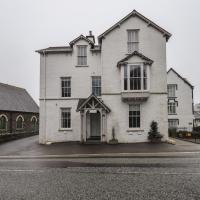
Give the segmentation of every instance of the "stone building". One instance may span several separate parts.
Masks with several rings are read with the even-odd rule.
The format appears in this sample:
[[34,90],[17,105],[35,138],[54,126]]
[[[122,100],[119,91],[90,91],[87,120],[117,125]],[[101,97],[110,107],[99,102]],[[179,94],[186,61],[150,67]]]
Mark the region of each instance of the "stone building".
[[25,89],[5,84],[1,83],[0,84],[0,134],[8,134],[23,133],[38,132],[39,122],[39,107]]
[[86,142],[92,139],[99,140],[99,142],[109,142],[114,136],[121,143],[146,142],[152,120],[157,120],[160,132],[166,140],[168,136],[167,94],[166,53],[166,43],[171,36],[171,34],[138,12],[134,10],[129,14],[98,36],[98,44],[94,35],[90,32],[88,36],[81,35],[70,42],[68,46],[52,47],[36,51],[40,54],[40,123],[39,142],[44,144],[50,142],[77,141]]

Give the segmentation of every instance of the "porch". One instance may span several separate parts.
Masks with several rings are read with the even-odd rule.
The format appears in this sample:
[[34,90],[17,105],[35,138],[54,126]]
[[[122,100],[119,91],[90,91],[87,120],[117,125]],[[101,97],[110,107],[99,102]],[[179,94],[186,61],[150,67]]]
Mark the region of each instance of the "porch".
[[110,111],[110,110],[104,103],[101,99],[92,94],[86,99],[80,99],[77,108],[77,112],[80,112],[81,122],[81,142],[88,143],[95,143],[106,142],[107,140],[107,115]]

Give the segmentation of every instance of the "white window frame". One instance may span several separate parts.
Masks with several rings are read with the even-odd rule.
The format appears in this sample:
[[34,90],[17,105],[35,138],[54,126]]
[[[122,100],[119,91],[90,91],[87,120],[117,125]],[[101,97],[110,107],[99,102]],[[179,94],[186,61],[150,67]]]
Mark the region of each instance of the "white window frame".
[[[61,98],[70,98],[72,94],[72,87],[71,83],[72,85],[71,77],[69,76],[65,76],[67,77],[60,77],[60,82],[61,94]],[[62,87],[62,83],[63,79],[68,79],[69,82],[70,80],[70,86],[68,87],[69,86]],[[63,96],[62,93],[63,95],[62,91],[63,89],[67,89],[70,90],[70,95],[68,96]]]
[[[139,104],[131,104],[130,103],[129,108],[128,112],[129,110],[128,115],[128,125],[129,129],[138,130],[136,129],[141,129],[141,105]],[[135,118],[139,117],[139,121],[139,126],[134,127],[132,126],[131,128],[130,123],[130,117],[133,117],[131,118],[135,117]],[[134,107],[134,106],[138,108],[136,109],[139,109],[139,116],[137,114],[135,115],[130,115],[130,111],[134,111],[130,109],[132,108],[130,107]],[[137,112],[138,110],[134,110]],[[136,119],[136,123],[137,125],[137,121]]]
[[[168,127],[170,129],[170,128],[178,128],[178,125],[179,125],[179,120],[178,119],[168,119]],[[173,124],[174,123],[176,125],[170,126],[170,123],[172,123]],[[176,123],[176,124],[175,123]]]
[[[87,53],[87,45],[77,45],[77,66],[87,66],[87,58],[88,60]],[[81,52],[80,53],[80,48],[83,47],[85,48],[85,51]],[[80,60],[83,59],[82,61]],[[84,59],[85,57],[85,61]]]
[[[18,115],[16,119],[16,130],[20,130],[24,129],[24,117],[22,115]],[[19,118],[22,118],[22,127],[20,128],[17,127],[17,122]]]
[[[128,54],[130,54],[134,52],[135,51],[139,51],[139,29],[130,29],[128,30],[127,31],[127,50]],[[136,34],[134,39],[133,35],[134,35],[133,33],[131,38],[129,34],[132,32],[132,33],[136,32],[134,33]]]
[[[94,94],[97,96],[101,96],[102,91],[102,87],[101,80],[102,82],[101,76],[92,76],[91,80],[92,78],[92,84],[91,82],[92,88],[91,87],[92,91],[92,95],[93,93],[93,89],[96,88],[100,90],[100,95],[98,95]],[[100,85],[96,86],[93,86],[93,79],[94,79],[97,78],[98,79],[99,77],[100,81]]]
[[37,127],[37,122],[38,120],[36,116],[35,115],[31,117],[31,121],[30,119],[32,125],[33,125],[32,122],[33,124],[33,119],[35,119],[34,129],[38,128]]
[[[121,80],[122,90],[124,92],[148,92],[150,87],[150,74],[149,65],[145,65],[142,63],[136,63],[132,64],[130,63],[125,66],[122,66],[121,69],[121,76],[122,82]],[[131,90],[130,87],[130,66],[136,66],[134,67],[140,66],[141,80],[141,89],[139,90]],[[127,67],[127,80],[128,84],[127,86],[127,90],[124,89],[124,81],[125,73],[124,75],[125,67]],[[145,90],[144,88],[144,77],[145,79],[143,72],[145,66],[146,70],[146,74],[147,73],[146,79],[146,83],[147,85]]]
[[5,114],[1,114],[0,117],[0,118],[3,117],[6,119],[6,125],[5,129],[0,129],[0,131],[7,131],[8,119],[8,118]]
[[[72,115],[71,108],[69,107],[61,107],[60,110],[59,115],[59,117],[60,121],[59,119],[60,123],[59,121],[60,126],[60,130],[72,130]],[[62,127],[62,111],[64,110],[68,110],[70,113],[70,127]]]
[[[176,115],[177,113],[177,102],[175,101],[169,101],[168,104],[168,114],[171,115]],[[170,109],[170,107],[173,108],[174,106],[174,109]],[[172,112],[170,111],[174,110],[174,112]]]
[[168,93],[168,98],[175,98],[176,96],[177,85],[175,84],[169,84],[167,85]]

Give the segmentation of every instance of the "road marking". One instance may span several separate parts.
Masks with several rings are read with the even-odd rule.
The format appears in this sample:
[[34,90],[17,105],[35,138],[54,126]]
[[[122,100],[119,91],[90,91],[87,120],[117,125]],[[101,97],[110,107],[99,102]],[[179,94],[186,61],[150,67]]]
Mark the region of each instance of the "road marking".
[[196,154],[200,154],[199,150],[198,152],[164,152],[146,153],[113,153],[95,154],[77,154],[59,155],[10,155],[0,156],[0,159],[28,159],[39,158],[37,159],[44,158],[101,158],[99,157],[108,158],[127,157],[156,157],[161,156],[165,157],[172,156],[182,156],[191,154],[196,155]]
[[32,169],[0,169],[0,172],[36,172],[34,171],[40,172],[44,172],[44,170]]

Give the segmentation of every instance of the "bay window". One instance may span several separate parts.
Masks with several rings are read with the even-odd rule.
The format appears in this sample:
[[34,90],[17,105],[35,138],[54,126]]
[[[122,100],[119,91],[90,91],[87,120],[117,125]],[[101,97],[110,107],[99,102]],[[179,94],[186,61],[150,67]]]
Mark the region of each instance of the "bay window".
[[132,65],[128,65],[124,66],[124,81],[123,89],[126,91],[134,90],[138,91],[143,90],[147,90],[148,88],[148,81],[147,66],[143,65],[136,64]]

